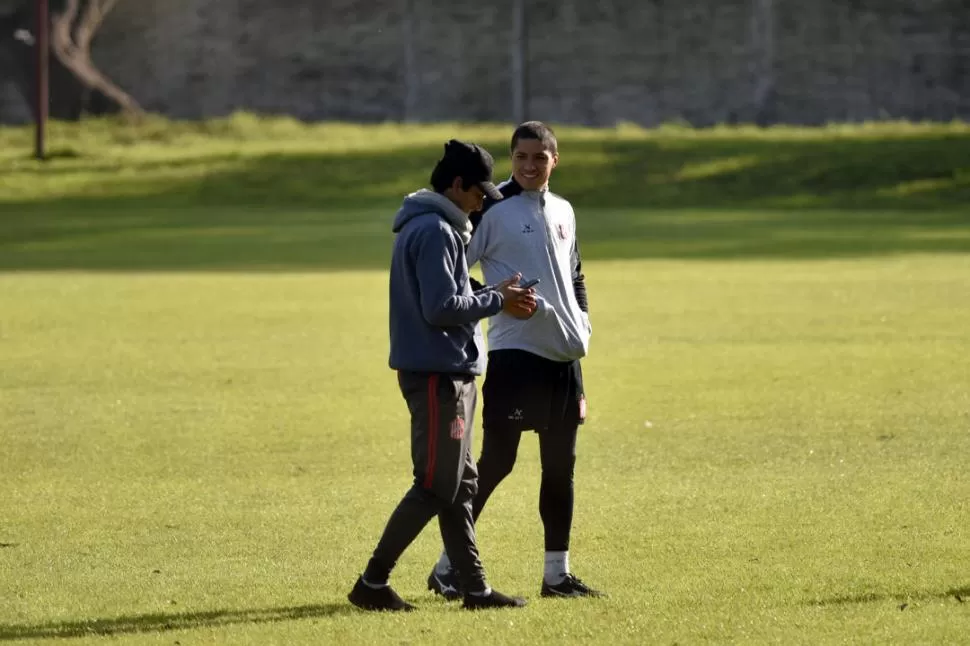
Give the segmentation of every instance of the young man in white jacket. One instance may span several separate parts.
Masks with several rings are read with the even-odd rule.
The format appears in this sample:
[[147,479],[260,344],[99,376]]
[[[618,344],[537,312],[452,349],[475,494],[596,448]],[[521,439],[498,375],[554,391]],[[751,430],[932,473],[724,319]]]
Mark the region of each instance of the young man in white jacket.
[[[500,313],[490,318],[488,333],[488,359],[483,390],[483,447],[478,463],[479,489],[472,503],[476,520],[496,487],[513,469],[522,432],[530,429],[538,433],[542,474],[538,507],[544,528],[545,553],[542,597],[584,597],[601,595],[570,572],[569,547],[574,502],[573,483],[578,427],[585,421],[586,407],[580,360],[587,354],[591,330],[574,213],[568,201],[548,190],[549,177],[559,161],[557,140],[552,130],[540,121],[522,123],[513,134],[511,145],[513,178],[499,187],[504,200],[487,200],[482,212],[471,219],[476,226],[466,252],[469,267],[480,261],[486,283],[493,284],[505,276],[520,273],[524,280],[536,278],[537,310],[530,319],[517,319]],[[458,580],[445,551],[429,578],[428,588],[449,598],[459,598]]]

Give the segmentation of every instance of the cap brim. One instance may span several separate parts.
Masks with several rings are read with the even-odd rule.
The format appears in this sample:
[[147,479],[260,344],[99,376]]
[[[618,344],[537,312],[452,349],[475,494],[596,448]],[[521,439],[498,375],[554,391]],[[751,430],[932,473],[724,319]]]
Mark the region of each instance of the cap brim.
[[492,182],[480,182],[479,185],[487,197],[497,201],[502,200],[504,196],[502,194],[496,187]]

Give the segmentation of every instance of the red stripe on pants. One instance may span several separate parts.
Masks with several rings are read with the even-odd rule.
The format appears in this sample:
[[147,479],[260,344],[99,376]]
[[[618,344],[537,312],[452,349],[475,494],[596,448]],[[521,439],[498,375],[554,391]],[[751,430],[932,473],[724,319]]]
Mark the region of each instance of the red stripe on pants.
[[438,399],[437,395],[438,375],[429,375],[428,386],[428,451],[426,471],[424,483],[424,487],[428,489],[432,488],[435,465],[438,428]]

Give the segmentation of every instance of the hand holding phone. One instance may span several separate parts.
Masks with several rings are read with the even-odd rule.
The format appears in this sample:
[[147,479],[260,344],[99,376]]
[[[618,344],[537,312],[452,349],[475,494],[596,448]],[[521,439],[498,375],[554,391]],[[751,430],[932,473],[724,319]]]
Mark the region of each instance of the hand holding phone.
[[518,319],[528,319],[535,313],[537,306],[536,297],[530,286],[540,282],[536,279],[520,284],[521,274],[516,274],[498,284],[495,288],[503,295],[503,312]]

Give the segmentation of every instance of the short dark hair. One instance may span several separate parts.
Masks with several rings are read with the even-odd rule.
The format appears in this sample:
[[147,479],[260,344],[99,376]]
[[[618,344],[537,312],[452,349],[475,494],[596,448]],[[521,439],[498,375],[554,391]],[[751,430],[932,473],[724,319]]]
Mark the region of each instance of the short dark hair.
[[553,129],[540,121],[528,121],[519,125],[515,130],[512,136],[510,149],[514,151],[519,141],[531,139],[540,141],[545,149],[555,155],[558,151],[557,139]]
[[461,177],[463,188],[468,187],[470,183],[467,177],[462,176],[462,173],[451,164],[443,161],[439,161],[434,168],[431,175],[431,183],[432,187],[435,192],[442,193],[452,186],[453,182],[456,177]]

